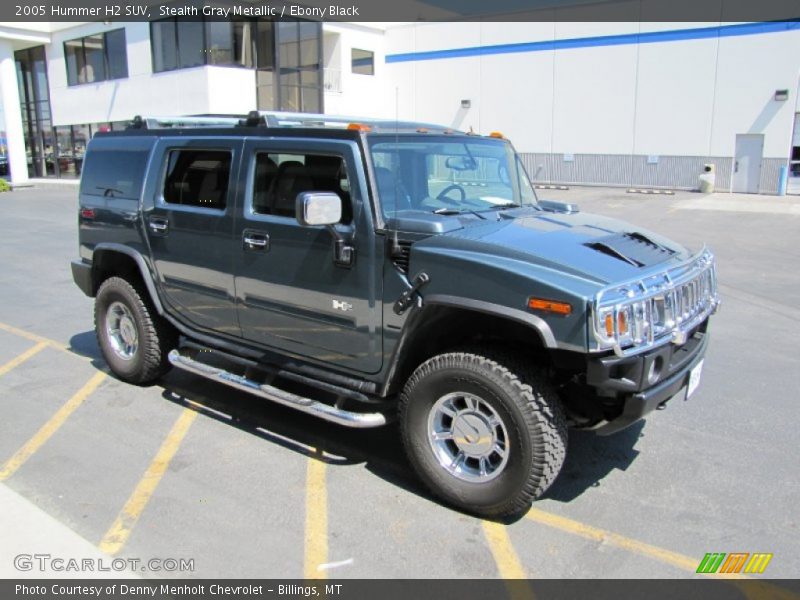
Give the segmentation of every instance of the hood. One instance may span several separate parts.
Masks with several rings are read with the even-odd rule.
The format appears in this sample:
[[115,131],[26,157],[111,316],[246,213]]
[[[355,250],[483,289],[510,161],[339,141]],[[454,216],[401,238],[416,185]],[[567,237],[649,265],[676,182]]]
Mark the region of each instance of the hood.
[[463,228],[442,233],[413,244],[416,250],[442,248],[479,253],[484,261],[490,261],[492,256],[522,261],[577,276],[602,285],[644,277],[656,271],[664,270],[689,259],[692,254],[684,247],[645,229],[615,219],[587,213],[566,213],[532,212],[528,209],[499,212],[497,220],[478,220],[462,221]]

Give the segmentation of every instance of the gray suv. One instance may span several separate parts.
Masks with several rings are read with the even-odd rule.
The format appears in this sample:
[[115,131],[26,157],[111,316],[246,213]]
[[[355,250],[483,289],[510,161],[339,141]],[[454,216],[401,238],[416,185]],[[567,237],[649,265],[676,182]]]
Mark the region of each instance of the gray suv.
[[95,327],[102,354],[116,377],[134,384],[153,382],[172,366],[347,427],[378,427],[397,417],[408,458],[422,481],[441,499],[473,514],[495,517],[520,513],[553,484],[565,459],[568,427],[594,430],[603,435],[621,430],[676,396],[689,397],[697,386],[708,341],[708,319],[718,306],[714,260],[707,248],[695,253],[654,233],[608,218],[582,213],[575,206],[538,199],[519,157],[503,135],[480,136],[422,123],[339,118],[323,115],[255,112],[243,117],[135,118],[127,130],[96,135],[88,146],[79,193],[79,259],[71,263],[75,283],[95,301]]

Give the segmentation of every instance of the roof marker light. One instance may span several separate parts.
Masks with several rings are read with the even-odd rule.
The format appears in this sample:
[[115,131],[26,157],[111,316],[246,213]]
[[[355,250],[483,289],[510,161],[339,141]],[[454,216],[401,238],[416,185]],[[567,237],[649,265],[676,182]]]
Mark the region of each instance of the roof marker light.
[[372,128],[368,125],[363,124],[359,123],[351,123],[347,125],[347,129],[356,131],[365,132],[370,132]]

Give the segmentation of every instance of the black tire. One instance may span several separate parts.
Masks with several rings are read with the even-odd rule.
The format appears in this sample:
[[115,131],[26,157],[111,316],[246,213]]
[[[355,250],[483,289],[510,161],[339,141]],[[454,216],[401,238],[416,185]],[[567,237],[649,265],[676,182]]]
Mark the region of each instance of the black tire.
[[[495,518],[517,515],[529,507],[533,500],[542,496],[558,476],[566,456],[567,440],[566,420],[557,394],[547,381],[543,372],[507,356],[480,349],[476,351],[454,352],[435,356],[418,367],[405,385],[400,398],[400,426],[405,450],[417,474],[434,495],[463,510],[482,517]],[[429,438],[429,416],[437,400],[455,392],[476,395],[491,408],[502,421],[508,436],[508,456],[503,467],[489,481],[464,481],[448,471],[437,458]]]
[[[135,285],[120,277],[110,277],[101,284],[95,299],[95,329],[98,342],[104,358],[113,373],[120,379],[133,384],[142,385],[153,382],[169,370],[170,366],[167,357],[168,352],[177,345],[177,335],[173,327],[155,312],[145,291],[141,290]],[[114,348],[106,323],[108,311],[116,303],[123,305],[131,315],[136,334],[136,348],[128,359],[123,358]]]

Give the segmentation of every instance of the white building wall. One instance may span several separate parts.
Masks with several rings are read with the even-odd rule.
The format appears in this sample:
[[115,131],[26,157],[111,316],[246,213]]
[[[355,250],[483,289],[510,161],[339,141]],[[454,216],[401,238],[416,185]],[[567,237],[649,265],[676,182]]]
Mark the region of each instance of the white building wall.
[[[378,118],[389,117],[394,114],[394,95],[393,88],[387,84],[385,56],[384,27],[379,24],[369,24],[324,23],[323,32],[326,79],[334,84],[334,89],[326,90],[324,96],[324,109],[327,114],[342,115],[357,115]],[[351,53],[353,48],[374,52],[375,66],[375,76],[353,73],[351,66]]]
[[[149,29],[148,23],[131,23],[107,25],[93,23],[55,33],[47,50],[51,108],[55,125],[127,120],[138,114],[175,115],[236,112],[245,113],[257,106],[254,70],[231,67],[204,66],[157,73],[153,73]],[[69,40],[121,27],[125,27],[128,65],[128,77],[123,79],[68,86],[63,42]]]
[[713,155],[711,148],[711,136],[718,43],[716,39],[708,39],[666,44],[643,44],[638,49],[637,101],[634,127],[635,131],[633,154],[707,156]]
[[[565,176],[574,182],[612,183],[610,172],[623,184],[636,183],[637,177],[653,185],[693,186],[704,161],[716,163],[723,187],[730,179],[737,133],[764,133],[764,191],[775,189],[779,165],[789,157],[796,99],[777,103],[773,97],[776,89],[789,89],[795,95],[800,71],[800,30],[661,42],[602,45],[555,50],[547,48],[517,53],[482,53],[470,56],[388,64],[391,87],[399,87],[401,118],[435,122],[485,133],[498,129],[513,140],[518,150],[531,155],[533,162],[545,161],[553,181]],[[391,28],[387,31],[387,55],[470,48],[479,49],[495,45],[579,39],[716,26],[720,23],[555,23],[424,23]],[[460,109],[460,99],[470,99],[470,109]],[[581,164],[563,166],[564,156]]]
[[[719,44],[719,61],[716,90],[714,100],[714,113],[711,145],[712,153],[733,155],[736,133],[765,133],[764,157],[788,157],[791,143],[795,99],[791,96],[795,91],[800,73],[800,29],[789,32],[721,39]],[[776,102],[773,97],[776,89],[788,89],[790,93],[789,101]]]

